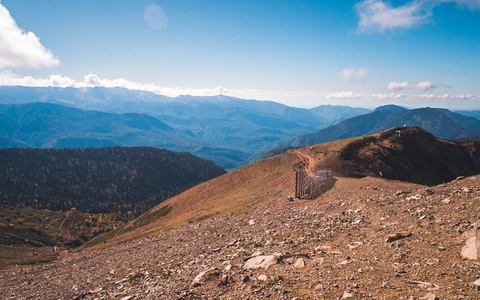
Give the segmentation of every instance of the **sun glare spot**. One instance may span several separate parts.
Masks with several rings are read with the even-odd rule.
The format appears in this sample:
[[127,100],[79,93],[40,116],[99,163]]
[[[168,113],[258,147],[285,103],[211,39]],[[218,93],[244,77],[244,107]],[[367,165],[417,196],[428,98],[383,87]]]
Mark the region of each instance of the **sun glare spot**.
[[168,18],[165,12],[160,6],[153,4],[152,5],[148,5],[145,9],[144,14],[144,18],[147,25],[151,28],[155,30],[161,31],[161,30],[165,29],[168,23]]

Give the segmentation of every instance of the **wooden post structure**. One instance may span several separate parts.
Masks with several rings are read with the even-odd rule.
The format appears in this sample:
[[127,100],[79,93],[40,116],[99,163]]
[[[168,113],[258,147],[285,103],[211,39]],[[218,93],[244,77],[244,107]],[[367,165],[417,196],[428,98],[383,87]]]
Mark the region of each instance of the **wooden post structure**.
[[299,199],[307,198],[313,194],[325,184],[331,178],[332,174],[331,170],[326,170],[318,171],[316,177],[310,177],[307,173],[303,168],[304,167],[297,164],[294,167],[296,173],[295,178],[295,197]]

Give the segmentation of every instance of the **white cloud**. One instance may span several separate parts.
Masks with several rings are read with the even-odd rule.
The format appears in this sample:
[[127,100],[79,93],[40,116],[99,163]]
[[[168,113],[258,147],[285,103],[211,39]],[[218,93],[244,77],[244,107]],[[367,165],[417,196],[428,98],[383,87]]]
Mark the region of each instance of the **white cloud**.
[[84,77],[84,84],[85,86],[94,87],[101,86],[102,84],[100,78],[96,75],[92,74],[88,74],[88,75]]
[[404,98],[405,96],[404,94],[386,93],[358,93],[350,91],[341,91],[343,92],[338,92],[329,94],[325,97],[328,99],[363,99],[374,100],[393,99]]
[[438,85],[435,85],[433,84],[429,81],[422,81],[417,84],[416,83],[416,87],[424,91],[430,90],[430,89],[438,87]]
[[47,78],[34,78],[30,76],[21,77],[9,70],[0,71],[0,85],[11,86],[53,87],[72,87],[76,88],[89,87],[120,87],[129,89],[146,91],[173,97],[183,95],[208,96],[222,94],[227,94],[228,90],[223,87],[219,86],[212,89],[189,89],[178,87],[162,87],[154,83],[144,84],[122,78],[112,79],[101,78],[94,74],[89,74],[85,76],[83,81],[76,81],[67,76],[57,75],[52,75]]
[[389,1],[379,0],[364,0],[355,5],[355,9],[359,19],[358,28],[359,32],[372,32],[385,33],[386,31],[398,29],[407,29],[422,25],[429,22],[435,7],[447,3],[455,3],[460,8],[466,7],[472,10],[480,10],[480,0],[412,0],[401,6],[395,7]]
[[369,74],[369,73],[366,69],[362,68],[358,69],[346,69],[348,68],[344,69],[338,74],[338,78],[341,80],[345,81],[356,80],[363,80],[367,78]]
[[466,6],[467,7],[472,10],[480,10],[480,0],[438,0],[438,2],[451,3],[455,3],[460,7]]
[[390,91],[395,90],[409,89],[413,88],[410,83],[406,82],[389,82],[386,88],[386,89]]
[[392,5],[381,0],[364,0],[356,5],[355,8],[360,20],[358,25],[360,32],[376,32],[383,33],[388,30],[402,28],[407,29],[426,23],[431,14],[431,12],[426,5],[424,1],[412,1],[402,6],[394,7]]
[[466,95],[458,95],[442,94],[438,95],[432,94],[412,94],[390,93],[358,93],[350,91],[342,91],[344,92],[331,93],[326,96],[327,99],[351,99],[374,100],[480,100],[480,96],[476,96],[468,94]]
[[60,61],[54,57],[52,53],[41,44],[39,39],[33,32],[25,32],[19,28],[7,9],[0,3],[0,69],[12,68],[17,69],[38,69],[44,67],[51,67],[59,65]]
[[428,81],[422,81],[416,84],[405,82],[398,82],[394,81],[396,82],[389,82],[387,85],[386,89],[390,91],[395,91],[409,89],[413,89],[417,88],[423,91],[427,91],[436,88],[441,87],[452,88],[452,86],[450,85],[434,84],[432,82]]
[[153,83],[145,84],[132,81],[123,78],[111,79],[101,78],[93,73],[84,77],[83,81],[76,81],[67,76],[57,75],[52,75],[47,78],[34,78],[30,76],[21,77],[8,70],[0,71],[0,85],[11,86],[56,87],[70,87],[79,88],[100,86],[107,87],[121,87],[133,90],[141,90],[171,97],[182,95],[205,96],[213,96],[221,94],[246,99],[269,100],[296,107],[313,107],[323,104],[332,104],[330,100],[337,99],[342,100],[342,105],[373,107],[393,101],[398,104],[408,102],[404,105],[416,106],[421,104],[437,106],[438,101],[445,100],[451,100],[448,105],[454,104],[454,99],[463,106],[466,100],[471,100],[470,107],[479,107],[480,95],[454,95],[446,94],[436,95],[431,93],[427,94],[406,94],[394,92],[386,93],[361,93],[346,91],[328,94],[320,91],[300,90],[270,90],[248,89],[226,89],[220,86],[214,88],[196,89],[177,87],[164,87]]

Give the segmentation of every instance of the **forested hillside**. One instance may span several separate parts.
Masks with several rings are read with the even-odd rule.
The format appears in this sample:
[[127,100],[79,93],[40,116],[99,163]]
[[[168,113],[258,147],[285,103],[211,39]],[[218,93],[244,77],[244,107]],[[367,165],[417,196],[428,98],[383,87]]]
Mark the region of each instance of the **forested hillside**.
[[230,97],[224,95],[200,97],[185,95],[173,98],[147,92],[117,88],[93,87],[89,88],[24,87],[20,86],[0,86],[0,148],[15,147],[46,148],[94,148],[120,146],[149,146],[177,151],[185,151],[214,162],[225,169],[234,169],[251,161],[259,149],[275,142],[288,140],[302,134],[307,134],[348,118],[369,112],[368,110],[341,106],[320,106],[310,110],[302,108],[291,107],[270,101],[248,100]]
[[197,184],[225,173],[225,171],[210,161],[206,161],[188,153],[178,153],[162,149],[147,147],[135,147],[131,148],[114,147],[97,149],[17,149],[0,149],[0,203],[18,207],[31,207],[36,209],[69,210],[74,207],[81,211],[93,213],[119,212],[123,216],[132,217],[137,216],[164,200]]

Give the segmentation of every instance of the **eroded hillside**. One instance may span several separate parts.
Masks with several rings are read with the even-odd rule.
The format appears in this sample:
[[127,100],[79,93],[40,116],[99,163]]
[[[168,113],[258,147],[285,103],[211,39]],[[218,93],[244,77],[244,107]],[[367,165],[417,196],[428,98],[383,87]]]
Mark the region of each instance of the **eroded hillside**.
[[[341,298],[362,299],[420,299],[478,299],[479,295],[474,283],[480,270],[477,261],[463,258],[460,253],[469,235],[475,234],[480,202],[480,177],[471,177],[432,187],[365,177],[361,179],[339,178],[334,188],[314,201],[280,201],[266,205],[256,205],[238,212],[170,230],[83,256],[70,258],[66,255],[65,260],[24,270],[0,274],[1,292],[6,299],[46,298],[75,299],[277,299],[337,299]],[[253,259],[270,262],[262,267],[249,261]]]
[[[1,294],[11,299],[35,298],[88,299],[327,299],[478,299],[479,249],[475,241],[480,222],[478,215],[480,204],[480,177],[460,177],[448,182],[442,177],[432,179],[446,181],[438,185],[429,186],[383,178],[387,174],[375,168],[393,155],[400,157],[403,152],[419,156],[417,160],[405,159],[403,168],[390,167],[400,175],[407,170],[416,171],[414,167],[429,150],[434,158],[450,158],[446,167],[476,162],[476,143],[459,143],[438,139],[417,128],[405,128],[399,136],[396,128],[365,138],[361,137],[298,149],[250,165],[201,184],[168,200],[137,219],[96,241],[96,245],[80,253],[63,253],[59,262],[0,274]],[[308,173],[325,168],[333,168],[336,181],[334,186],[314,200],[287,199],[293,194],[294,165],[299,159],[305,161]],[[431,173],[417,172],[413,178],[427,178]],[[425,153],[410,147],[426,145]]]
[[[477,149],[479,144],[475,142],[455,142],[437,138],[421,128],[415,127],[401,127],[388,130],[366,137],[359,137],[336,141],[287,151],[283,154],[251,164],[199,185],[164,202],[145,214],[141,222],[135,220],[96,242],[105,241],[115,244],[122,241],[190,223],[240,210],[257,204],[268,205],[294,195],[294,186],[295,174],[293,166],[298,160],[305,160],[309,173],[313,174],[318,170],[330,169],[336,177],[363,177],[368,176],[431,185],[450,181],[459,176],[469,176],[477,173],[480,165],[480,154]],[[158,210],[168,210],[168,213],[159,213]]]

